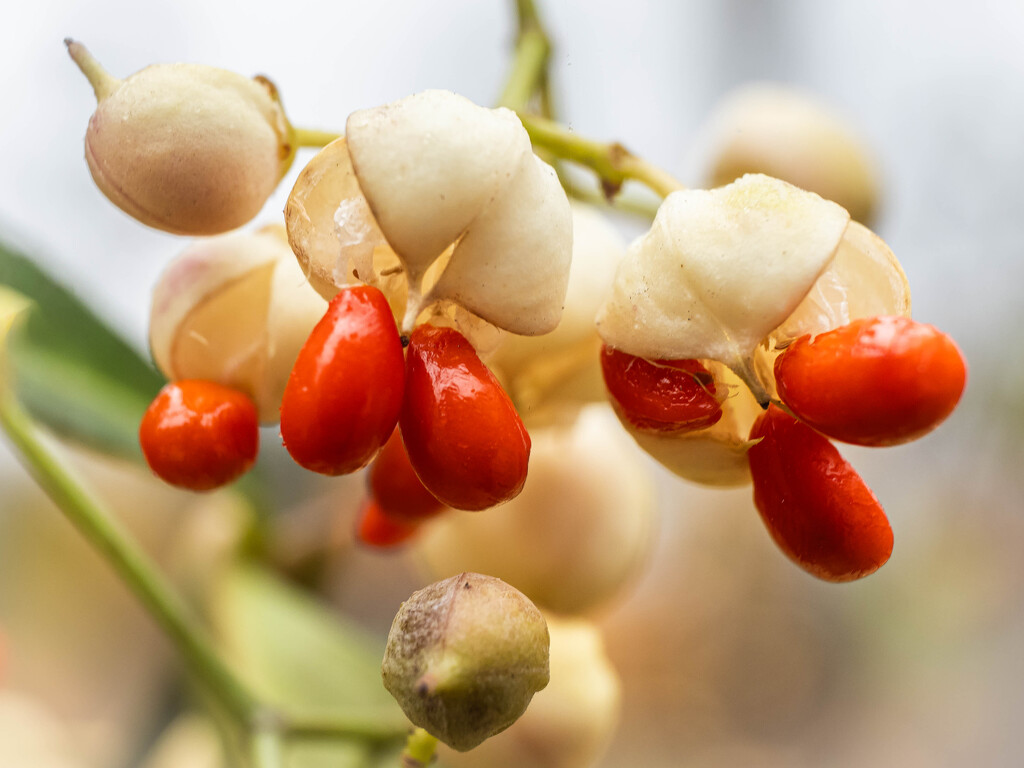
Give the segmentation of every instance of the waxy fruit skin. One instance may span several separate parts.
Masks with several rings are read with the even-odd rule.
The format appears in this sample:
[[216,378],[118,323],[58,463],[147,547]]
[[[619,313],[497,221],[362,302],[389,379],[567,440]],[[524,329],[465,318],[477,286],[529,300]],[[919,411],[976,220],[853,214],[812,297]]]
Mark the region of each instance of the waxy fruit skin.
[[893,546],[892,530],[878,500],[849,463],[845,461],[827,439],[808,426],[797,421],[772,404],[754,424],[750,437],[758,442],[748,450],[754,493],[754,502],[773,540],[788,557],[810,574],[827,581],[840,582],[856,580],[874,572],[888,560]]
[[330,302],[327,313],[311,334],[300,352],[285,390],[281,408],[281,435],[285,446],[295,461],[305,468],[327,475],[339,475],[354,472],[370,463],[393,432],[403,402],[404,359],[401,341],[387,302],[379,290],[370,286],[353,286],[343,290]]
[[494,376],[480,360],[471,344],[455,329],[422,325],[413,330],[407,351],[405,395],[399,422],[405,447],[412,465],[423,484],[441,502],[456,509],[483,510],[514,498],[521,491],[526,480],[531,445],[530,438],[510,399]]
[[258,452],[258,427],[255,407],[245,395],[214,383],[198,380],[184,380],[166,385],[147,409],[140,424],[139,435],[141,448],[149,466],[161,479],[172,485],[194,491],[208,491],[227,484],[244,474],[254,463]]
[[832,438],[854,444],[869,446],[897,445],[917,439],[938,426],[955,408],[966,385],[966,364],[957,346],[948,335],[931,326],[898,315],[862,319],[815,337],[805,336],[794,341],[774,362],[779,397],[799,419]]
[[603,346],[601,356],[603,375],[613,406],[620,417],[639,430],[668,433],[677,433],[701,430],[717,423],[722,418],[722,408],[716,396],[716,385],[709,371],[696,360],[663,360],[649,361]]

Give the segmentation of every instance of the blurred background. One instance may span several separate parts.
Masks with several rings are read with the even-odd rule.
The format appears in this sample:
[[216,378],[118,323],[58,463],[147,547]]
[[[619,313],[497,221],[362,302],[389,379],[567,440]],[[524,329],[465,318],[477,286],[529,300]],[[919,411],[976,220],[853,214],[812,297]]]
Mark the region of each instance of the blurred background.
[[[661,529],[652,562],[630,593],[600,615],[609,654],[623,680],[622,722],[601,766],[1015,766],[1024,747],[1024,472],[1024,301],[1024,194],[1024,5],[1016,2],[760,2],[753,0],[618,3],[553,0],[539,4],[555,46],[552,69],[560,118],[585,136],[618,141],[694,185],[701,183],[700,127],[720,96],[751,79],[787,82],[817,94],[860,135],[876,159],[883,180],[880,213],[874,227],[899,257],[913,288],[915,319],[937,325],[959,341],[971,370],[962,406],[939,431],[913,444],[883,451],[842,449],[883,501],[895,530],[896,549],[887,566],[864,582],[838,586],[818,583],[781,557],[767,538],[745,491],[706,491],[658,472]],[[509,2],[466,0],[294,3],[183,1],[171,3],[41,1],[8,7],[0,31],[0,236],[31,254],[143,350],[150,292],[164,264],[183,247],[181,239],[146,229],[115,209],[94,187],[83,158],[82,138],[95,102],[90,89],[64,52],[63,37],[82,39],[111,72],[122,77],[152,62],[194,61],[273,78],[294,124],[340,131],[348,113],[431,87],[453,89],[484,105],[497,99],[508,66],[515,21]],[[154,629],[36,491],[0,440],[0,766],[4,740],[33,738],[53,748],[32,766],[133,765],[174,695],[172,658]],[[127,480],[86,456],[86,473],[104,476],[138,531],[173,565],[172,541],[193,541],[205,515],[196,504],[219,504],[225,526],[198,539],[215,548],[231,537],[232,503],[152,491],[145,477]],[[410,560],[363,553],[340,558],[329,570],[328,595],[379,636],[386,631],[398,602],[419,584]],[[310,499],[287,526],[301,548],[301,522],[327,515],[326,486],[285,473],[277,493]],[[307,154],[303,154],[260,218],[274,221]],[[636,221],[622,220],[624,234],[638,233]]]

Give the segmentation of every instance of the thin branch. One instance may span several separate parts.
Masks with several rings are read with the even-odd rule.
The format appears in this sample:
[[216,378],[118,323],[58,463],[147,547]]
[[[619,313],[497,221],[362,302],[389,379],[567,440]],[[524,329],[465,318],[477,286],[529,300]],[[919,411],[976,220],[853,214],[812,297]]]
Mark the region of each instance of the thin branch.
[[405,749],[402,754],[402,768],[425,768],[434,760],[438,739],[421,728],[417,728],[409,734]]
[[665,171],[633,154],[619,143],[604,143],[581,137],[559,123],[532,115],[519,113],[520,118],[536,148],[541,148],[562,159],[588,167],[599,176],[606,194],[609,198],[615,196],[625,181],[634,180],[644,184],[661,197],[666,197],[672,192],[686,188],[681,183]]
[[378,742],[393,741],[407,734],[408,726],[399,726],[368,717],[345,717],[344,719],[334,718],[321,720],[298,718],[284,721],[281,726],[284,737],[290,740],[336,740],[353,739]]
[[541,23],[533,0],[516,0],[517,22],[518,29],[512,67],[498,104],[518,112],[525,110],[536,92],[547,79],[547,70],[551,47],[549,39]]
[[321,148],[341,137],[344,134],[333,132],[313,129],[297,128],[293,128],[293,135],[296,147],[308,147]]
[[21,461],[44,491],[135,595],[177,648],[187,667],[238,722],[247,726],[260,713],[261,705],[220,658],[207,635],[188,608],[145,554],[115,520],[64,467],[41,438],[36,428],[9,389],[0,388],[0,424],[7,433]]

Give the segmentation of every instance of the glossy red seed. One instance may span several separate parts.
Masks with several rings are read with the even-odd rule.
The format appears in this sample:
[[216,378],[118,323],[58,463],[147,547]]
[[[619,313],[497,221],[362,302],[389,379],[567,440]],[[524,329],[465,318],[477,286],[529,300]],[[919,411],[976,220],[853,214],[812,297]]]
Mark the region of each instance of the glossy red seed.
[[155,474],[169,484],[195,491],[211,490],[231,482],[246,472],[255,461],[258,450],[258,423],[255,405],[246,395],[215,383],[199,380],[183,380],[165,386],[149,406],[141,422],[139,433],[140,445],[147,462]]
[[373,500],[369,500],[363,505],[357,521],[356,538],[364,544],[378,548],[387,548],[394,547],[410,539],[418,531],[419,523],[408,520],[395,518],[389,515]]
[[297,463],[310,470],[329,475],[346,474],[367,466],[395,428],[403,396],[404,360],[401,342],[391,311],[382,293],[374,287],[361,285],[343,288],[330,303],[326,314],[313,330],[299,354],[286,387],[281,406],[281,433],[285,446]]
[[494,376],[480,360],[471,344],[457,330],[424,325],[413,330],[407,352],[406,394],[400,419],[401,432],[410,461],[422,483],[440,501],[456,509],[481,510],[498,504],[517,496],[526,480],[530,448],[529,436],[510,400]]
[[862,319],[812,338],[806,335],[795,341],[775,362],[775,373],[779,397],[798,418],[836,440],[867,446],[883,446],[903,443],[918,438],[938,426],[955,408],[966,384],[966,364],[954,341],[935,328],[898,315]]
[[716,388],[712,376],[698,360],[662,360],[650,361],[604,346],[601,353],[601,365],[606,386],[616,409],[628,422],[638,429],[661,432],[679,432],[699,430],[714,425],[722,416],[721,405],[715,396]]
[[371,496],[390,519],[421,520],[436,515],[444,509],[444,505],[426,489],[412,467],[399,430],[396,429],[370,467],[368,479]]
[[878,500],[852,467],[826,438],[772,405],[754,424],[749,438],[760,441],[748,450],[754,490],[754,501],[770,534],[782,551],[807,572],[824,580],[838,582],[854,580],[872,573],[888,560],[893,546],[892,530]]

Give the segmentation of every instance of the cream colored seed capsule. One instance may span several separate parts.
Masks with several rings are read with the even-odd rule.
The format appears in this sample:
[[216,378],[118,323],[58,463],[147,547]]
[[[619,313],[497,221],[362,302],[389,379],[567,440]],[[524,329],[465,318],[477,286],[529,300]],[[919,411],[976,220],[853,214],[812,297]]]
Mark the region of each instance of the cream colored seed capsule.
[[273,85],[264,78],[250,78],[217,68],[183,63],[150,66],[122,81],[108,74],[81,43],[67,40],[68,52],[93,86],[98,103],[87,130],[85,142],[86,159],[97,186],[117,206],[146,225],[175,234],[214,235],[237,228],[256,216],[288,169],[295,154],[291,131]]
[[393,308],[408,304],[403,325],[408,330],[432,305],[455,304],[503,330],[527,336],[548,333],[558,324],[565,296],[572,248],[572,228],[569,204],[553,169],[532,153],[527,133],[513,111],[484,109],[453,93],[430,90],[384,106],[352,113],[346,124],[346,138],[334,142],[317,155],[298,177],[285,213],[290,242],[311,283],[328,299],[348,282],[359,281],[380,286]]
[[774,178],[752,174],[722,188],[672,193],[663,204],[650,231],[632,244],[616,274],[611,299],[600,308],[597,329],[607,345],[645,359],[698,359],[708,367],[717,386],[727,393],[720,422],[702,431],[679,434],[656,434],[625,426],[641,446],[672,471],[688,479],[711,485],[739,485],[750,478],[746,459],[749,431],[757,414],[776,394],[773,363],[780,351],[798,336],[825,332],[860,318],[879,315],[910,315],[910,289],[898,261],[884,242],[834,203]]
[[531,430],[532,446],[528,478],[522,493],[512,501],[483,513],[451,513],[426,528],[417,552],[426,569],[436,578],[468,570],[486,572],[507,581],[545,610],[570,615],[590,612],[606,604],[633,582],[648,559],[656,523],[654,484],[649,467],[618,426],[607,405],[593,404],[583,409],[571,425],[555,425]]
[[496,578],[473,573],[464,573],[423,588],[403,603],[392,624],[382,666],[383,682],[410,720],[453,748],[464,752],[511,725],[522,715],[535,693],[547,685],[549,678],[549,635],[543,614],[521,593]]
[[246,392],[256,404],[261,423],[277,423],[284,389],[294,362],[309,333],[326,311],[327,304],[308,284],[295,261],[282,226],[269,226],[255,232],[235,233],[196,242],[168,265],[155,287],[150,316],[150,347],[156,364],[169,379],[205,379]]

